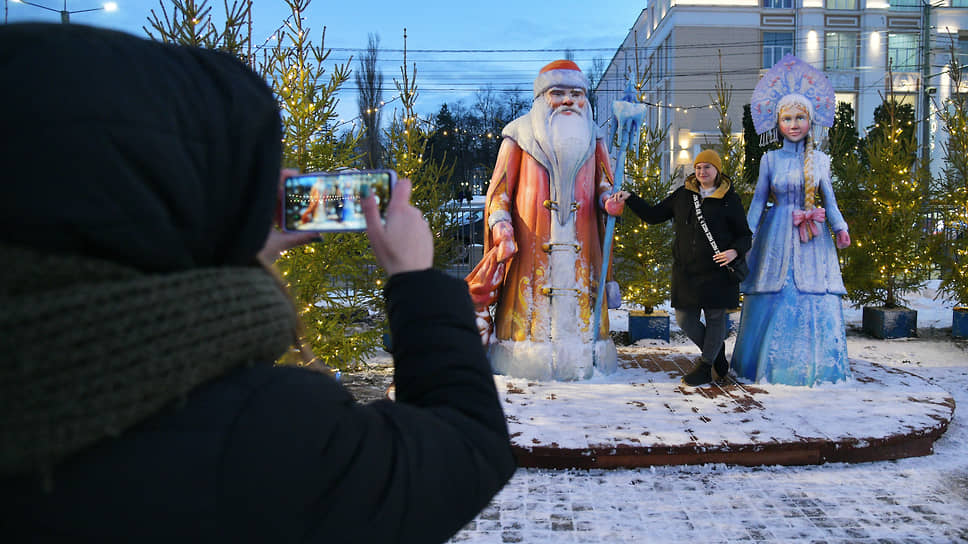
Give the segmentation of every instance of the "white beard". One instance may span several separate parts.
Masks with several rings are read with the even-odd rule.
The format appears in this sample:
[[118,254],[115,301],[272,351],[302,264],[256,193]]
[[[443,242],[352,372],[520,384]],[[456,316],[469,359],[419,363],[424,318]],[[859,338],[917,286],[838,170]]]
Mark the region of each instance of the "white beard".
[[550,164],[551,199],[559,204],[558,222],[563,225],[569,218],[574,197],[575,180],[578,171],[594,150],[595,139],[594,122],[592,118],[590,107],[587,103],[581,113],[560,114],[561,108],[553,112],[543,97],[539,97],[532,106],[531,121],[537,143],[545,152]]

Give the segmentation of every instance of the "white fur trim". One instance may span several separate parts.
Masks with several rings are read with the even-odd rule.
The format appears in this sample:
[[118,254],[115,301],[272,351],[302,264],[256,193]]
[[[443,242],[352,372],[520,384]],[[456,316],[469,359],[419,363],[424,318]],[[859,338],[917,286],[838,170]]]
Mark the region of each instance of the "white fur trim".
[[533,83],[534,97],[538,97],[550,88],[556,86],[572,88],[581,88],[587,92],[590,85],[589,81],[585,75],[580,71],[567,69],[556,69],[540,73]]
[[505,210],[496,210],[490,214],[488,221],[488,227],[493,228],[495,224],[502,221],[506,221],[510,222],[511,218],[510,214]]

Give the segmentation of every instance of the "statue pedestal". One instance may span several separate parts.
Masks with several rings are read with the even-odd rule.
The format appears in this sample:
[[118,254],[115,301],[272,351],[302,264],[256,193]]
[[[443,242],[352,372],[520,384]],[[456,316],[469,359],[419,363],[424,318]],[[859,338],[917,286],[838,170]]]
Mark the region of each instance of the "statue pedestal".
[[850,359],[854,379],[844,383],[807,387],[739,382],[732,377],[703,387],[682,386],[679,379],[694,365],[694,357],[660,348],[649,353],[622,353],[616,373],[587,382],[542,381],[494,376],[519,467],[605,469],[714,463],[748,466],[863,462],[931,455],[934,442],[943,435],[954,415],[955,403],[952,395],[925,378],[898,369],[858,359]]
[[650,313],[646,313],[642,311],[629,311],[628,322],[629,343],[633,343],[641,339],[658,339],[666,342],[670,342],[670,318],[667,312],[661,311]]

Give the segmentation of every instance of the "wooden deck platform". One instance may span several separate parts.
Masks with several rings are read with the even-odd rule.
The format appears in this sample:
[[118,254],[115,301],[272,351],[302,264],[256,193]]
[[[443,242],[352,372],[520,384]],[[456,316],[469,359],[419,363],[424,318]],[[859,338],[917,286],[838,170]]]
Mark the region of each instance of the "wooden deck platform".
[[852,358],[853,382],[812,388],[775,385],[748,385],[732,380],[695,389],[681,384],[680,377],[692,367],[691,359],[679,354],[658,352],[653,354],[619,354],[619,370],[611,376],[596,376],[584,382],[538,382],[501,376],[495,377],[504,405],[513,444],[520,466],[552,468],[606,468],[715,463],[743,465],[800,465],[833,462],[864,462],[932,454],[933,443],[944,433],[954,413],[955,402],[949,393],[914,374]]

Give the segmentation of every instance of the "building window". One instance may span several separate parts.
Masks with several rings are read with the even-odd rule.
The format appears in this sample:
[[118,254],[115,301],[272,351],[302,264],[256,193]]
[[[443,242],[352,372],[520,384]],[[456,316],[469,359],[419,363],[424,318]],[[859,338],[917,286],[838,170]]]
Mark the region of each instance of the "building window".
[[857,120],[857,113],[858,109],[857,104],[857,94],[852,92],[835,92],[835,101],[839,109],[839,104],[842,102],[846,103],[850,105],[854,113],[854,118],[853,120],[856,126]]
[[918,11],[922,9],[922,0],[890,0],[890,10],[899,11]]
[[825,70],[851,70],[856,68],[857,50],[858,36],[856,32],[827,32],[825,36],[825,61],[824,66]]
[[785,54],[793,54],[793,44],[794,38],[793,32],[763,32],[763,68],[769,68],[776,64]]
[[918,40],[919,38],[917,34],[898,34],[892,33],[888,35],[888,67],[895,72],[912,72],[918,70]]
[[955,52],[957,56],[957,59],[962,66],[968,66],[968,35],[959,35],[957,43],[957,49]]
[[763,7],[765,8],[794,9],[794,0],[763,0]]
[[951,3],[951,7],[959,7],[961,8],[968,7],[968,0],[952,0]]
[[825,0],[825,7],[828,9],[836,9],[857,10],[857,0]]
[[916,95],[911,93],[893,93],[894,101],[899,105],[909,105],[917,112],[917,104]]

